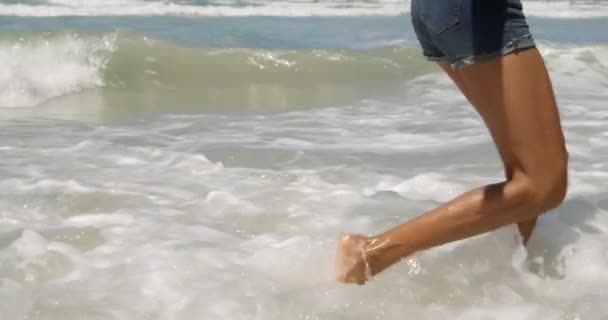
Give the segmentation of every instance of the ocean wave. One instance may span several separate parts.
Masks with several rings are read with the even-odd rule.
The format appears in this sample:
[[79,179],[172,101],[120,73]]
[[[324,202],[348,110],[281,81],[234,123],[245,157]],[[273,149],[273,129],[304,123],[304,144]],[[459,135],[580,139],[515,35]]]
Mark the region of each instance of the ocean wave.
[[563,45],[559,46],[541,43],[541,50],[545,59],[554,82],[562,92],[568,91],[576,94],[587,93],[592,93],[605,94],[608,90],[608,45],[579,46],[571,45]]
[[195,105],[240,106],[245,105],[284,106],[296,104],[305,105],[349,97],[363,98],[376,91],[390,86],[395,87],[432,69],[421,57],[418,48],[388,47],[367,51],[345,50],[280,50],[216,48],[193,48],[151,38],[136,33],[119,31],[106,34],[88,34],[65,31],[53,34],[14,36],[0,40],[0,57],[8,63],[0,82],[0,107],[34,106],[55,97],[94,88],[113,93],[103,98],[107,101],[120,96],[126,99],[141,99],[148,101],[164,101],[173,105]]
[[44,34],[24,35],[6,38],[0,38],[0,61],[3,61],[3,67],[0,73],[0,107],[33,106],[54,97],[88,88],[102,86],[103,80],[100,71],[104,69],[110,53],[114,50],[115,37],[108,35],[85,37],[69,33],[58,33],[51,36]]
[[85,6],[82,1],[71,1],[50,1],[33,5],[24,3],[10,4],[0,4],[0,15],[21,16],[121,16],[175,15],[198,16],[297,16],[363,16],[372,15],[389,16],[405,14],[408,8],[405,2],[401,1],[315,1],[306,2],[298,1],[208,1],[196,3],[196,1],[143,1],[125,0],[105,1],[99,0],[87,1]]
[[[85,2],[76,0],[23,0],[0,4],[0,15],[17,16],[128,16],[168,15],[203,16],[311,16],[392,16],[409,14],[410,1],[380,0],[372,1],[324,0],[302,1],[284,1],[264,0],[246,1],[238,0],[216,1],[208,0],[194,1],[106,0],[90,0]],[[528,16],[555,18],[603,18],[608,17],[608,6],[605,1],[563,0],[529,0],[524,2]]]
[[[0,37],[0,59],[6,63],[0,75],[0,107],[29,107],[57,101],[59,97],[79,97],[75,101],[80,105],[94,103],[85,99],[94,98],[97,105],[135,105],[179,108],[185,106],[209,107],[300,108],[347,103],[371,98],[396,97],[403,92],[409,81],[422,75],[439,71],[434,65],[425,61],[418,47],[389,46],[370,50],[333,49],[329,50],[282,50],[235,48],[199,48],[185,46],[127,31],[118,31],[100,34],[69,31],[51,33],[11,35]],[[605,92],[608,88],[608,46],[599,44],[591,46],[557,45],[541,42],[541,47],[556,85],[563,89],[571,88],[578,92]]]

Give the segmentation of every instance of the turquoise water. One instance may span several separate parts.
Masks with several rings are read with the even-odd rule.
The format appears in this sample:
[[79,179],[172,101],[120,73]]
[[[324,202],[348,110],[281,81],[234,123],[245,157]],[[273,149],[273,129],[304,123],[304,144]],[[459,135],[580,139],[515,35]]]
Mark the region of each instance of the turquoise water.
[[[422,58],[407,16],[339,17],[245,17],[108,16],[104,17],[4,17],[0,25],[0,53],[9,63],[0,81],[4,89],[0,93],[0,105],[14,108],[5,113],[11,115],[32,110],[14,110],[15,108],[51,104],[46,110],[65,109],[67,113],[81,113],[91,109],[115,110],[117,104],[121,109],[228,110],[268,109],[273,110],[298,109],[351,103],[368,98],[390,99],[401,98],[405,82],[436,69]],[[607,22],[606,18],[575,19],[532,18],[530,22],[540,43],[567,49],[574,46],[606,46],[608,36],[602,31]]]
[[411,218],[475,186],[501,180],[501,165],[482,121],[444,74],[422,58],[409,22],[408,3],[384,1],[100,1],[3,1],[0,5],[0,149],[0,319],[404,319],[604,319],[608,314],[605,288],[608,283],[608,110],[608,6],[602,1],[525,1],[530,23],[555,85],[571,158],[570,189],[565,205],[543,217],[527,249],[520,245],[514,227],[416,254],[362,287],[344,286],[333,281],[334,243],[339,231],[375,233]]

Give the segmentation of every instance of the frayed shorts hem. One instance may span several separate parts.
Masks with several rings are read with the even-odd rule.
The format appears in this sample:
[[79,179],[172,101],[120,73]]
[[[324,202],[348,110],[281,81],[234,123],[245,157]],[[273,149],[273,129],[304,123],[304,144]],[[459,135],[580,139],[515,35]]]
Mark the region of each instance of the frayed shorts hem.
[[[531,34],[527,34],[523,36],[510,41],[501,49],[494,52],[472,55],[462,58],[450,62],[453,69],[461,69],[467,66],[476,64],[494,59],[521,50],[536,47],[536,46]],[[450,58],[446,56],[436,56],[424,55],[430,61],[439,61],[450,60]]]

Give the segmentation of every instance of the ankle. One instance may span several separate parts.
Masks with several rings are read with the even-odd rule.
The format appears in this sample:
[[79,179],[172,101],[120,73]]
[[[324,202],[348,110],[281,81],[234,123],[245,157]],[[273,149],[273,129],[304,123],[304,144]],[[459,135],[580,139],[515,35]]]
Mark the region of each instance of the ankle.
[[363,257],[366,267],[367,273],[374,275],[378,273],[384,269],[382,266],[384,258],[386,248],[384,243],[380,241],[377,237],[367,237],[361,242],[360,247],[361,253]]
[[392,239],[379,236],[366,238],[362,245],[362,253],[367,264],[370,272],[373,275],[378,273],[389,267],[399,261],[403,258],[413,253],[412,251],[407,249],[405,245],[390,240]]

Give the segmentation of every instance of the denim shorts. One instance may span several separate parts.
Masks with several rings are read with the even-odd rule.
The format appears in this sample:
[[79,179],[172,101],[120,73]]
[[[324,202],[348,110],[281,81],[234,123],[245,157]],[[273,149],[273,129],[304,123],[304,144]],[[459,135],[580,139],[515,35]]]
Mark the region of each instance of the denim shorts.
[[411,14],[415,32],[422,47],[424,55],[430,60],[448,60],[454,68],[460,68],[508,54],[514,51],[535,46],[534,42],[524,15],[521,0],[411,0]]

